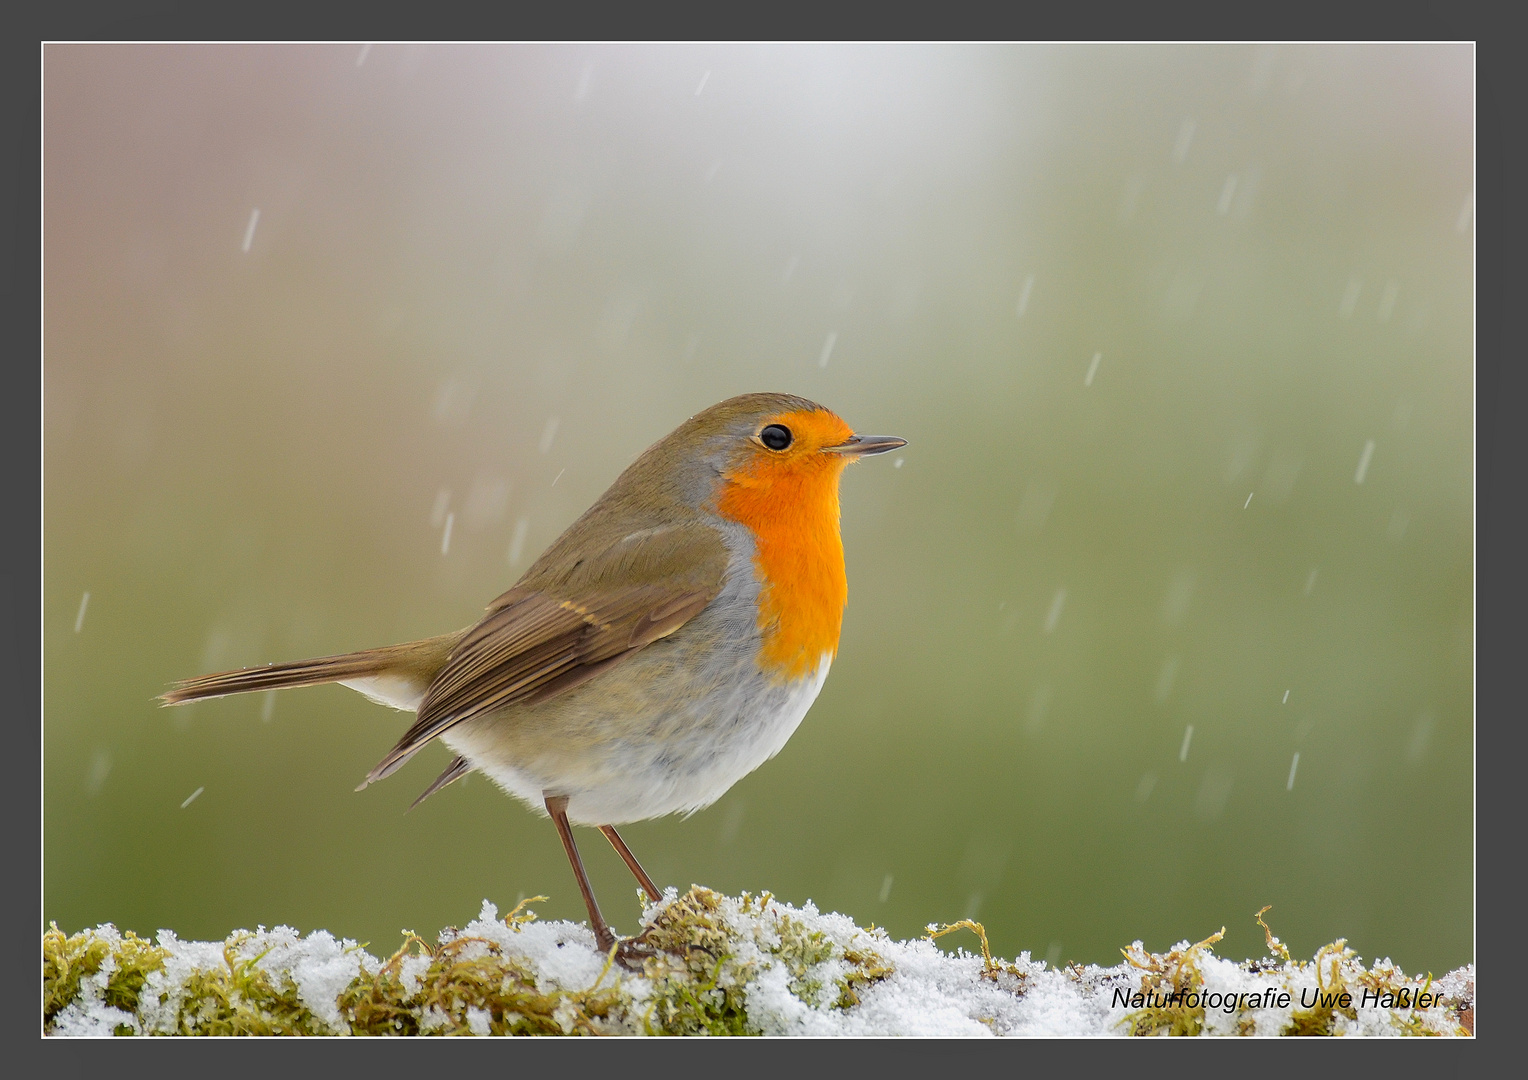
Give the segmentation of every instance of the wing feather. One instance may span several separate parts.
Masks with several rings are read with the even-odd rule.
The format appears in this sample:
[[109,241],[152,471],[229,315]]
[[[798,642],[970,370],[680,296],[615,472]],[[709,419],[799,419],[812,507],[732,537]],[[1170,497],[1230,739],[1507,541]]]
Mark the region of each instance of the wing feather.
[[728,554],[717,530],[699,525],[627,534],[592,557],[576,559],[561,577],[529,571],[521,583],[495,600],[482,620],[467,631],[423,696],[414,725],[367,776],[366,784],[391,774],[428,743],[455,724],[518,704],[544,701],[588,681],[653,642],[672,633],[704,609],[721,590]]

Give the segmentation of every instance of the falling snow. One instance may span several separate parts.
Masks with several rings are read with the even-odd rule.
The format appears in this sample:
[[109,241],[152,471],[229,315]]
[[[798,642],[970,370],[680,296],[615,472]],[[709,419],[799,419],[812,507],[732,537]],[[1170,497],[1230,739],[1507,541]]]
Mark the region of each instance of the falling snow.
[[818,361],[818,365],[821,369],[826,367],[838,339],[838,335],[836,331],[828,334],[820,353]]
[[106,748],[98,748],[92,755],[86,779],[86,788],[88,793],[93,796],[99,794],[111,772],[113,764],[112,754]]
[[1377,319],[1381,322],[1388,322],[1392,315],[1399,295],[1399,283],[1390,280],[1386,285],[1377,312]]
[[442,528],[451,497],[451,490],[442,488],[438,493],[430,515],[430,524],[432,528]]
[[1354,277],[1348,282],[1339,307],[1339,313],[1343,319],[1351,318],[1355,310],[1363,288],[1363,282],[1358,278]]
[[1365,443],[1354,476],[1354,483],[1360,485],[1364,483],[1375,448],[1375,441],[1371,439]]
[[518,565],[522,559],[528,534],[529,520],[525,517],[520,517],[516,522],[510,543],[507,552],[507,562],[512,566]]
[[1065,588],[1059,588],[1054,596],[1044,622],[1044,633],[1049,634],[1054,632],[1061,617],[1067,597],[1067,592]]
[[1184,119],[1181,124],[1175,141],[1172,156],[1174,163],[1179,164],[1183,163],[1186,158],[1196,131],[1196,122],[1191,119]]
[[1458,233],[1463,234],[1468,231],[1472,223],[1474,215],[1474,196],[1473,191],[1464,201],[1456,217],[1455,228]]
[[560,416],[553,415],[546,420],[538,442],[538,452],[542,455],[549,453],[560,425]]
[[1022,319],[1026,314],[1035,281],[1035,275],[1031,274],[1025,278],[1016,306],[1016,316]]
[[1238,183],[1238,177],[1234,174],[1230,174],[1225,181],[1217,205],[1217,214],[1223,216],[1229,213]]

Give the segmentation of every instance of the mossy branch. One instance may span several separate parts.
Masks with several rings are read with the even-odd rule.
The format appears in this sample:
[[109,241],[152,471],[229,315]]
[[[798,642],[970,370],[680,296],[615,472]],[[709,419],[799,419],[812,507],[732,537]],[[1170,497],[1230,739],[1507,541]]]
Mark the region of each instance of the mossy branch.
[[[626,972],[596,950],[586,926],[539,922],[526,899],[501,919],[491,903],[464,929],[444,929],[433,944],[411,931],[385,960],[319,930],[304,938],[287,928],[237,932],[221,943],[182,942],[164,930],[153,943],[108,925],[66,936],[55,924],[43,936],[43,1024],[46,1034],[313,1035],[1058,1034],[1473,1035],[1474,965],[1439,979],[1409,977],[1385,960],[1366,967],[1342,940],[1323,947],[1310,962],[1295,961],[1262,920],[1270,956],[1237,964],[1212,954],[1224,931],[1156,954],[1133,942],[1115,968],[1075,965],[1057,971],[1023,953],[1012,962],[992,957],[984,926],[971,920],[930,928],[926,937],[902,943],[840,915],[783,904],[770,895],[730,897],[696,886],[681,897],[672,891],[645,911],[643,940],[652,951],[640,973]],[[981,955],[940,952],[933,941],[961,929],[977,934]]]

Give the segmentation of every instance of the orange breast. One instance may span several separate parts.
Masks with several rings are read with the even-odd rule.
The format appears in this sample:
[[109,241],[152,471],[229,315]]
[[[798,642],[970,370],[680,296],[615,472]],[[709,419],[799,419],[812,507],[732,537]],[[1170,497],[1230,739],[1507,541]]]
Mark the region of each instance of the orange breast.
[[788,414],[771,420],[787,424],[798,437],[792,453],[775,456],[762,450],[726,475],[718,501],[719,513],[752,529],[756,544],[755,567],[760,578],[759,623],[762,639],[761,668],[791,681],[815,672],[824,656],[831,658],[836,652],[848,592],[840,531],[839,480],[847,458],[818,452],[821,446],[843,442],[853,431],[835,415],[825,412]]

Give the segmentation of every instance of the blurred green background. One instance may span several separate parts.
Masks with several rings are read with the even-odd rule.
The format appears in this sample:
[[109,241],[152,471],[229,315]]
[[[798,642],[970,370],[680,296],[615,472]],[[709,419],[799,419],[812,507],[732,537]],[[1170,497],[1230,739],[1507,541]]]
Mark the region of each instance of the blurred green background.
[[[437,746],[386,784],[352,792],[407,720],[336,686],[159,709],[151,698],[180,676],[403,641],[465,626],[648,445],[695,411],[740,391],[792,391],[831,406],[860,431],[905,436],[908,448],[850,469],[842,492],[851,599],[837,663],[817,704],[785,750],[702,814],[632,825],[625,835],[659,883],[773,892],[913,936],[928,922],[981,919],[1000,953],[1109,964],[1136,937],[1154,949],[1229,926],[1223,956],[1262,955],[1259,906],[1299,956],[1340,935],[1363,955],[1438,973],[1473,959],[1473,56],[1470,47],[50,47],[45,50],[44,916],[70,931],[102,921],[205,940],[260,923],[327,929],[391,950],[404,926],[426,933],[541,892],[543,917],[584,917],[554,830],[476,776],[404,814],[448,756]],[[637,925],[630,877],[594,831],[580,840],[607,912],[625,933]]]

